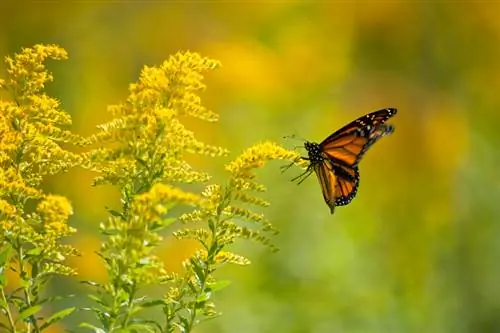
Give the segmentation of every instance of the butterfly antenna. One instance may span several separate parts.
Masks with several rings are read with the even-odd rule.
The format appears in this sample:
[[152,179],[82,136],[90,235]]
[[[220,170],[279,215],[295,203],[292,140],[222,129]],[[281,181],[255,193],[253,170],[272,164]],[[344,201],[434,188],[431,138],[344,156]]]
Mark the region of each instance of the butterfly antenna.
[[298,140],[303,142],[307,141],[307,140],[301,137],[296,134],[290,134],[292,135],[287,135],[282,138],[287,139],[291,139]]

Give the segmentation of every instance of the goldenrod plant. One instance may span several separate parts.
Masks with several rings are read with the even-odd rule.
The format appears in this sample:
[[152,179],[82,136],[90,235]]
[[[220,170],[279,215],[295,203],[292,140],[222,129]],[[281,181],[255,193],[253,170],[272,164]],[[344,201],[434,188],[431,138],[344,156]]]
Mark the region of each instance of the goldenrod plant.
[[[60,102],[44,93],[44,85],[54,79],[46,69],[43,62],[47,59],[67,59],[67,54],[63,49],[52,45],[37,45],[32,48],[24,49],[13,57],[6,57],[6,77],[0,81],[0,89],[9,98],[0,100],[0,332],[40,332],[73,312],[76,307],[67,308],[55,313],[49,313],[42,311],[46,304],[57,300],[66,295],[51,295],[47,296],[42,293],[50,280],[56,276],[68,276],[75,275],[75,270],[64,263],[67,257],[78,255],[78,251],[70,245],[64,244],[63,240],[77,231],[66,223],[73,210],[69,201],[66,197],[44,193],[41,187],[42,183],[47,176],[57,175],[81,163],[82,157],[61,148],[61,144],[77,145],[83,142],[80,138],[63,128],[71,124],[71,117],[60,107]],[[8,269],[18,278],[14,281],[9,281],[6,276]]]
[[[243,255],[231,251],[230,246],[240,240],[252,240],[275,250],[271,237],[277,232],[260,210],[270,204],[258,196],[266,187],[257,181],[254,169],[263,167],[269,160],[286,160],[301,166],[306,166],[297,153],[287,150],[272,142],[260,143],[246,150],[226,165],[227,176],[224,184],[211,183],[211,176],[187,162],[187,154],[207,155],[215,158],[229,155],[226,149],[201,142],[182,122],[188,116],[211,122],[218,121],[218,114],[202,106],[199,93],[206,88],[202,81],[204,72],[220,67],[220,63],[191,52],[179,52],[157,67],[144,67],[137,82],[129,86],[129,94],[124,102],[109,107],[111,120],[99,126],[96,134],[84,139],[61,128],[70,124],[70,116],[60,109],[60,103],[42,92],[45,84],[53,78],[43,65],[46,58],[66,59],[66,51],[56,46],[36,45],[7,60],[7,79],[0,81],[1,88],[10,93],[11,101],[1,101],[0,138],[0,314],[8,319],[0,322],[0,327],[8,332],[40,332],[77,309],[92,312],[96,320],[79,325],[97,332],[191,332],[201,321],[219,316],[212,295],[228,285],[230,281],[216,279],[213,273],[225,264],[248,265],[251,261]],[[65,264],[65,258],[79,254],[75,248],[61,243],[62,239],[75,233],[75,229],[68,226],[67,220],[72,211],[68,199],[55,195],[44,194],[41,187],[44,176],[58,174],[79,165],[97,173],[93,185],[109,185],[117,187],[120,193],[120,210],[107,209],[110,217],[99,225],[103,241],[99,253],[107,270],[107,282],[85,281],[92,306],[82,308],[76,305],[48,316],[44,305],[65,295],[39,296],[53,275],[76,275],[76,270]],[[158,247],[169,232],[177,238],[194,240],[200,245],[183,263],[183,271],[168,272],[158,254]],[[60,143],[97,147],[80,154],[71,153],[61,148]],[[8,269],[20,278],[20,287],[11,286],[5,274]],[[152,320],[145,309],[158,308],[165,317],[161,320]],[[161,297],[146,294],[145,287],[161,287],[165,291]],[[199,193],[186,184],[198,184]],[[183,210],[171,210],[178,205],[184,206]]]

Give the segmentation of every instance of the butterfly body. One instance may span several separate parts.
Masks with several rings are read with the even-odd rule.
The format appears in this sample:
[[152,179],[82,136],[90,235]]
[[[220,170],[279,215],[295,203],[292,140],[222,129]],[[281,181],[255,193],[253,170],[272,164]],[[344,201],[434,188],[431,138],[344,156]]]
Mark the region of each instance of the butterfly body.
[[333,214],[335,207],[349,204],[353,200],[357,193],[360,178],[358,165],[365,152],[377,141],[384,136],[391,134],[394,130],[393,126],[384,123],[397,113],[397,109],[389,108],[373,112],[359,118],[348,124],[332,134],[320,143],[306,141],[304,147],[308,153],[308,157],[301,157],[310,163],[306,171],[293,180],[300,179],[299,184],[307,178],[312,172],[316,174],[320,183],[324,199]]

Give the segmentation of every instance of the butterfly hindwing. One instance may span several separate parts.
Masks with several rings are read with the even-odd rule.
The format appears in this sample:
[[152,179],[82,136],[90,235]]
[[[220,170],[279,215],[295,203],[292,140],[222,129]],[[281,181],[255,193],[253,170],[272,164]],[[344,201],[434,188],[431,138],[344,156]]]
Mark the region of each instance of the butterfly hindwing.
[[323,196],[325,201],[330,208],[332,213],[335,207],[336,194],[337,188],[337,177],[333,171],[331,163],[325,160],[321,163],[314,164],[313,168],[316,174],[321,187]]
[[341,206],[349,204],[353,200],[357,193],[359,181],[359,172],[357,167],[347,168],[339,167],[334,168],[336,176],[335,201],[335,206]]

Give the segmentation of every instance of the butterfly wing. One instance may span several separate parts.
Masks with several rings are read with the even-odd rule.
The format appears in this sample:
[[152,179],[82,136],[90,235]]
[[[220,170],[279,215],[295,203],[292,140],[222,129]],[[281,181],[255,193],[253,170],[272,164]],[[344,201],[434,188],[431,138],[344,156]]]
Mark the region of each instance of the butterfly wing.
[[390,134],[394,132],[394,126],[386,124],[383,124],[379,125],[375,128],[370,135],[369,139],[365,144],[363,148],[357,156],[357,161],[359,164],[359,162],[368,149],[376,142],[381,138]]
[[393,132],[394,126],[383,124],[390,118],[396,114],[397,109],[388,108],[370,113],[357,119],[343,127],[325,139],[320,145],[322,152],[326,158],[330,159],[335,163],[345,166],[353,166],[357,165],[364,154],[378,139]]
[[324,160],[323,162],[315,164],[313,168],[318,178],[322,191],[323,196],[326,203],[330,208],[333,215],[335,206],[341,206],[349,204],[355,196],[357,191],[359,179],[359,172],[357,167],[350,168],[336,167],[328,160]]
[[334,192],[336,206],[343,206],[349,204],[353,200],[357,193],[359,182],[359,169],[355,166],[350,168],[342,167],[334,167],[334,171],[336,175],[335,194]]
[[329,161],[325,160],[320,163],[314,164],[313,168],[320,184],[322,191],[323,196],[326,203],[330,208],[332,215],[335,207],[336,195],[336,188],[337,178],[333,170],[332,164]]
[[341,137],[346,136],[361,129],[369,127],[376,127],[376,126],[384,123],[393,116],[397,113],[397,109],[393,108],[388,108],[375,111],[358,118],[335,132],[325,139],[320,145],[326,145],[333,142],[338,141]]

